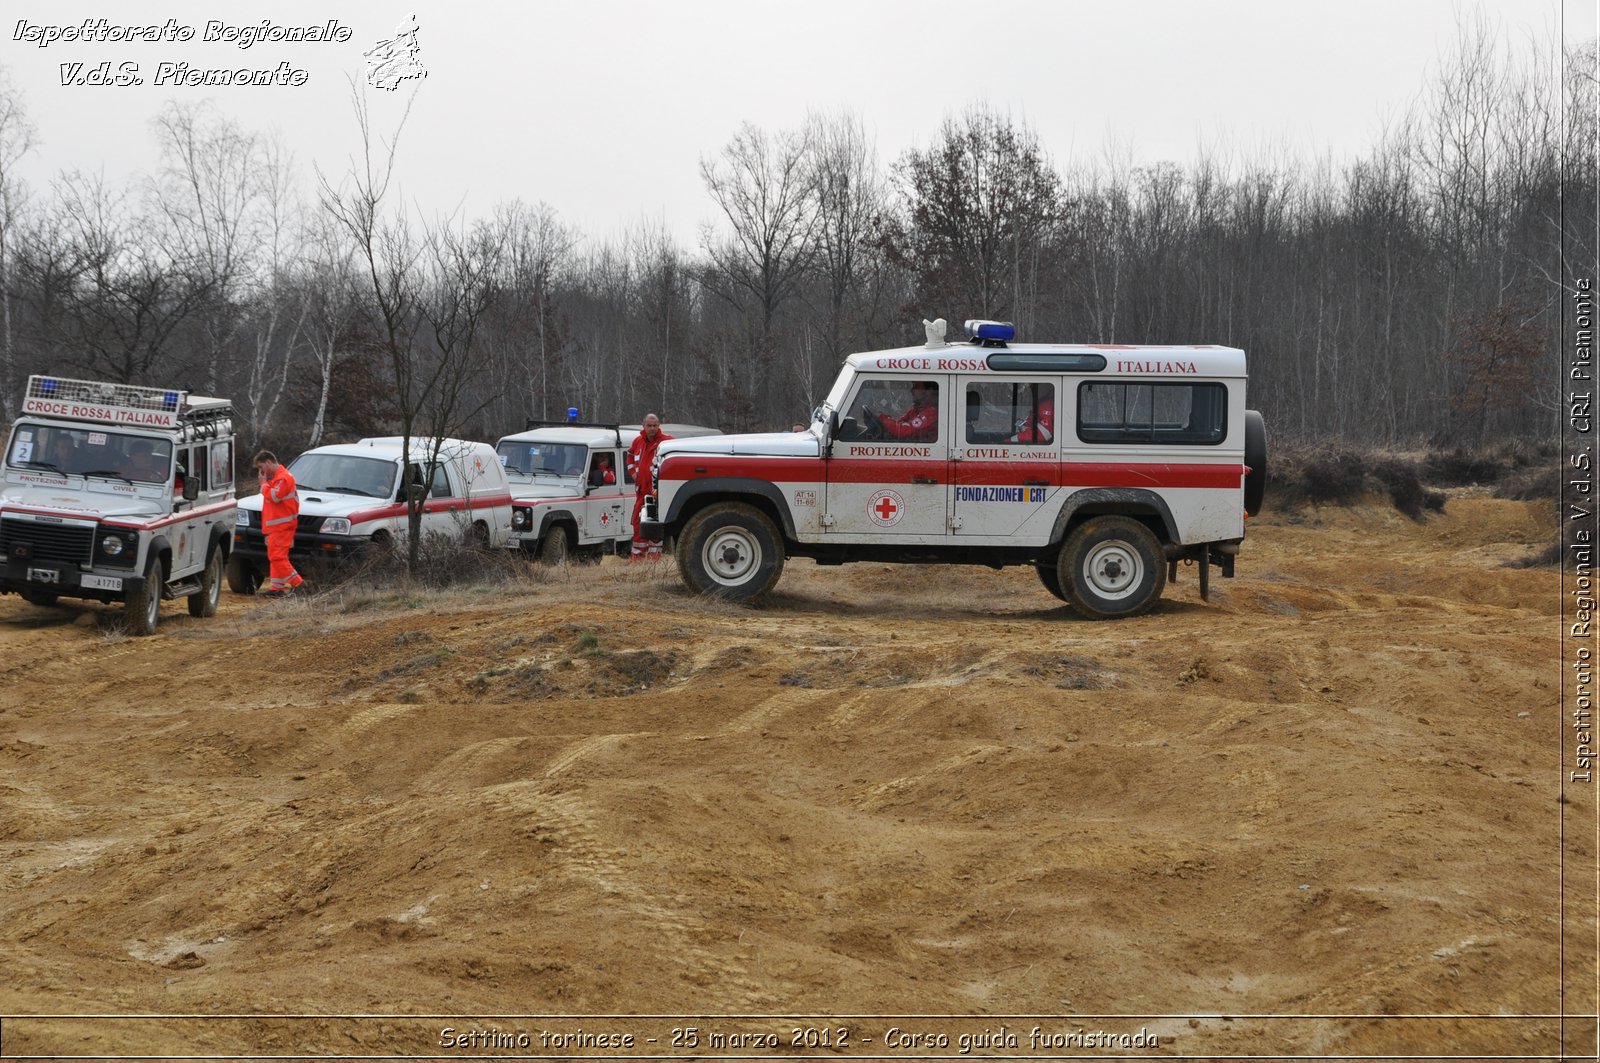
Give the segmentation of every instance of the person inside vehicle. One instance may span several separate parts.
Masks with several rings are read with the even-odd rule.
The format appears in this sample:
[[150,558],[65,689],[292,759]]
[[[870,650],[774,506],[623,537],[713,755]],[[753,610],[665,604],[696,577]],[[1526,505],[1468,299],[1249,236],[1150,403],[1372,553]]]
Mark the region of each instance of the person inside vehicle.
[[1007,442],[1027,444],[1049,444],[1054,442],[1053,424],[1054,414],[1054,399],[1046,398],[1038,403],[1034,411],[1015,424],[1015,434],[1008,438]]
[[77,462],[77,453],[75,444],[71,436],[63,432],[58,431],[54,436],[49,452],[45,462],[64,473],[74,472]]
[[616,479],[611,456],[603,453],[596,456],[595,461],[590,473],[589,481],[592,486],[598,486],[616,484]]
[[134,449],[125,466],[123,475],[132,480],[150,482],[165,482],[168,477],[168,465],[157,453],[156,443],[150,442],[142,442],[134,445]]
[[899,419],[883,413],[874,415],[885,434],[892,438],[919,441],[932,441],[938,436],[938,388],[936,383],[931,381],[916,381],[911,385],[912,405]]

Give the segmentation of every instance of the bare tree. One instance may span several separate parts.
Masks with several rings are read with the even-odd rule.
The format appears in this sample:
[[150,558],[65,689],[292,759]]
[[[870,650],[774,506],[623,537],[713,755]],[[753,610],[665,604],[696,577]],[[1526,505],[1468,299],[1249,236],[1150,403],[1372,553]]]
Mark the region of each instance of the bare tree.
[[15,415],[20,388],[20,376],[18,372],[13,311],[13,264],[16,240],[15,230],[28,197],[28,189],[16,172],[19,161],[32,150],[35,142],[35,130],[22,104],[19,92],[4,74],[0,72],[0,417],[8,421]]

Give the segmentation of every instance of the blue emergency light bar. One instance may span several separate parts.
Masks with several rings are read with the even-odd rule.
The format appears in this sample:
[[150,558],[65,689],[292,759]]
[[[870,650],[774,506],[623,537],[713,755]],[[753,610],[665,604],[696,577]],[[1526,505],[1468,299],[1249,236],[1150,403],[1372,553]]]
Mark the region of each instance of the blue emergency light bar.
[[1002,344],[1015,339],[1015,329],[1013,323],[988,320],[969,319],[964,324],[964,330],[969,340],[987,344],[992,343]]

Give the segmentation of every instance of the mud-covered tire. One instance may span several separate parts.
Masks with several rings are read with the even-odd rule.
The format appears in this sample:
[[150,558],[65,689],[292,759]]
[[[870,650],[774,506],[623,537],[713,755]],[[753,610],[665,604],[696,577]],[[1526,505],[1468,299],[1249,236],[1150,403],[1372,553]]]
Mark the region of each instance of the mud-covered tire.
[[1100,516],[1089,519],[1069,536],[1059,556],[1057,577],[1072,608],[1087,619],[1131,617],[1153,607],[1165,587],[1167,567],[1160,542],[1148,526],[1128,517]]
[[242,558],[235,555],[229,557],[226,566],[226,575],[228,586],[231,592],[242,595],[255,595],[263,580],[261,571],[253,564]]
[[159,608],[164,577],[164,571],[159,557],[151,557],[146,565],[143,582],[126,596],[125,609],[126,623],[129,634],[139,637],[154,635],[159,621]]
[[1057,565],[1040,563],[1035,565],[1034,568],[1042,585],[1055,597],[1065,602],[1070,600],[1069,596],[1063,591],[1059,576]]
[[675,556],[681,578],[694,593],[743,602],[754,602],[770,591],[781,575],[785,560],[784,543],[772,521],[758,509],[744,503],[722,503],[709,507],[691,519],[676,542]]
[[1244,479],[1244,509],[1251,516],[1257,515],[1262,507],[1267,481],[1268,457],[1268,442],[1263,416],[1257,411],[1247,409],[1245,417],[1245,452],[1244,463],[1249,470]]
[[192,617],[215,617],[219,605],[223,572],[222,552],[220,548],[213,547],[200,577],[200,589],[186,598],[188,611]]
[[55,606],[60,598],[56,593],[32,590],[24,590],[20,592],[22,598],[29,603],[37,606],[46,607]]
[[548,530],[541,541],[538,556],[540,562],[547,565],[563,565],[568,562],[571,551],[571,547],[568,529],[565,525],[558,524]]

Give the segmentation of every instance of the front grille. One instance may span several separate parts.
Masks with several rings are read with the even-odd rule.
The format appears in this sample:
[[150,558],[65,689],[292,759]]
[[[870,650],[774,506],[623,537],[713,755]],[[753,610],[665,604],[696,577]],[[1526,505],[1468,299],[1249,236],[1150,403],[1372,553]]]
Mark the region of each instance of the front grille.
[[92,527],[68,526],[9,518],[0,520],[0,553],[10,556],[17,544],[29,544],[32,560],[73,564],[91,564],[94,531]]

